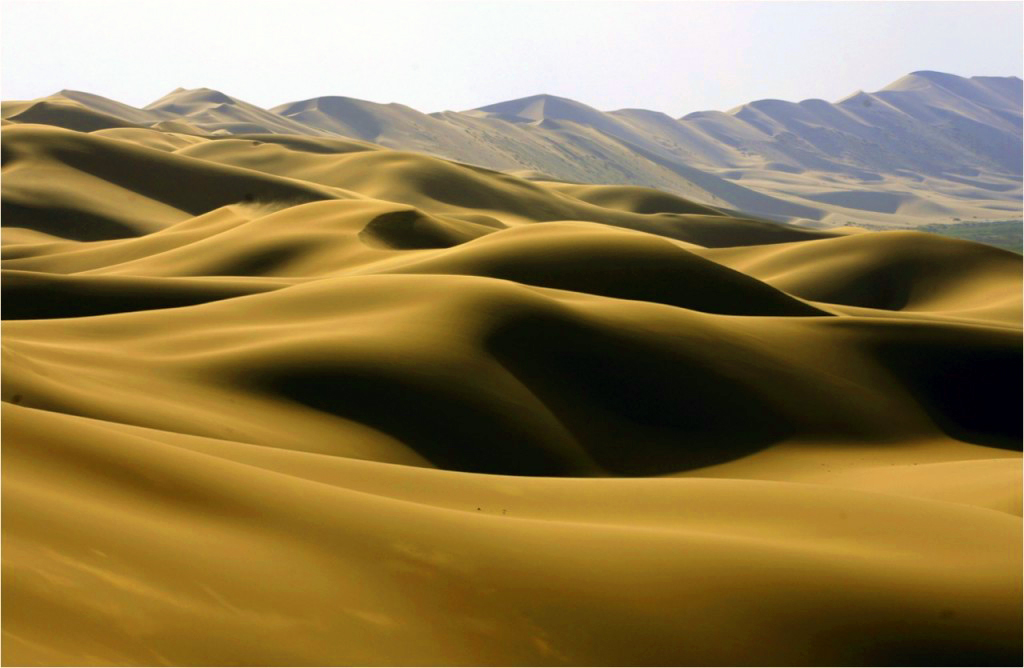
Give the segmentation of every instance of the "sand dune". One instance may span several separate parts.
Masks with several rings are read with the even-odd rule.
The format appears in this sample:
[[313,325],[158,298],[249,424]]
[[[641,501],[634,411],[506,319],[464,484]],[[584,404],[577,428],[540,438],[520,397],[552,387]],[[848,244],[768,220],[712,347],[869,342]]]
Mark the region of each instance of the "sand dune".
[[[3,662],[13,665],[1007,665],[1021,654],[1021,257],[992,247],[920,233],[821,231],[746,219],[658,190],[534,180],[351,139],[305,135],[200,136],[179,128],[101,126],[88,132],[22,121],[4,126],[3,205]],[[184,109],[241,124],[215,95],[179,92],[143,112],[165,120]],[[523,117],[583,112],[541,102],[491,112]]]
[[963,222],[1020,220],[1021,215],[1022,81],[1015,77],[964,77],[919,70],[874,93],[859,91],[835,103],[815,99],[793,102],[760,99],[727,111],[696,111],[677,119],[656,111],[633,109],[603,112],[573,100],[544,94],[492,104],[473,110],[424,113],[397,103],[384,104],[333,95],[286,103],[267,109],[208,88],[178,89],[141,109],[85,92],[65,90],[40,100],[3,102],[4,123],[42,123],[80,131],[142,126],[166,132],[208,136],[266,134],[353,138],[400,150],[422,152],[499,170],[547,175],[549,179],[591,184],[619,183],[658,188],[714,207],[779,220],[832,228],[853,224],[898,229]]
[[802,298],[829,303],[898,311],[986,314],[988,320],[1003,321],[1012,326],[1020,325],[1022,285],[1017,270],[1021,261],[1016,254],[961,241],[913,232],[895,231],[776,246],[767,252],[759,248],[740,248],[704,251],[704,255]]
[[5,120],[21,123],[35,123],[51,125],[84,132],[112,128],[135,127],[132,123],[71,101],[45,99],[18,106],[13,114],[4,114]]

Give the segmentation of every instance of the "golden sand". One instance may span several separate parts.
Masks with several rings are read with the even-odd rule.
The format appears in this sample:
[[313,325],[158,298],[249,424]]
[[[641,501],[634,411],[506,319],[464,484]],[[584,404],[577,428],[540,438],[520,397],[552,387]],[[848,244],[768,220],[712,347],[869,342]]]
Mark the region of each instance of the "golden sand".
[[3,663],[15,664],[334,665],[348,664],[625,665],[980,665],[1017,663],[1021,652],[1021,256],[993,248],[914,232],[844,233],[786,227],[724,215],[706,206],[645,188],[540,182],[357,141],[278,135],[220,138],[137,127],[81,132],[23,122],[3,129]]

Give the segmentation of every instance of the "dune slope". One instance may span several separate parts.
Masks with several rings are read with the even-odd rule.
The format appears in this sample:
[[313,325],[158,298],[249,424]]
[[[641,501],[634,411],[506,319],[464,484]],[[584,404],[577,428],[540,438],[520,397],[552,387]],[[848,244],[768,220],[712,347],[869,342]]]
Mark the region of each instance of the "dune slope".
[[[1021,257],[995,248],[919,233],[841,233],[746,220],[680,197],[633,186],[583,186],[534,180],[357,141],[307,135],[199,136],[171,128],[116,126],[76,109],[63,128],[26,122],[46,107],[10,109],[22,119],[3,128],[3,663],[24,665],[1007,665],[1021,654]],[[263,118],[213,94],[181,91],[139,113],[153,121],[184,113],[235,129]],[[540,101],[486,112],[523,119],[584,112]],[[295,107],[301,121],[352,102]]]

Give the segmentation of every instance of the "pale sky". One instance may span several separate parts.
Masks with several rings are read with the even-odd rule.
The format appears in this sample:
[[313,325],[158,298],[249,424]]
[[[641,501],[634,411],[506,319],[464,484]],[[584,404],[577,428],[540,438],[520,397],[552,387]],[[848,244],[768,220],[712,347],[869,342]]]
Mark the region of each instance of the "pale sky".
[[539,93],[565,96],[604,110],[636,107],[663,111],[677,117],[696,110],[725,109],[760,98],[837,100],[859,89],[873,91],[914,70],[936,70],[960,75],[1023,76],[1024,2],[601,2],[562,0],[451,1],[175,0],[171,1],[3,0],[0,7],[0,98],[30,100],[65,88],[88,91],[140,107],[176,88],[210,87],[264,107],[324,95],[342,95],[380,102],[400,102],[424,112],[466,109]]

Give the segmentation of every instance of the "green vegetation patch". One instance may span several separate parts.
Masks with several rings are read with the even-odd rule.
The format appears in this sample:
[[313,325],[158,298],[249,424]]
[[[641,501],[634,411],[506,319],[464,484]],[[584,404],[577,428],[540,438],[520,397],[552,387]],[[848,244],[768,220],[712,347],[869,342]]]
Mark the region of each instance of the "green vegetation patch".
[[990,245],[1022,254],[1022,244],[1024,237],[1021,218],[1009,220],[969,222],[964,222],[945,224],[931,224],[915,228],[919,230],[954,238],[964,239]]

